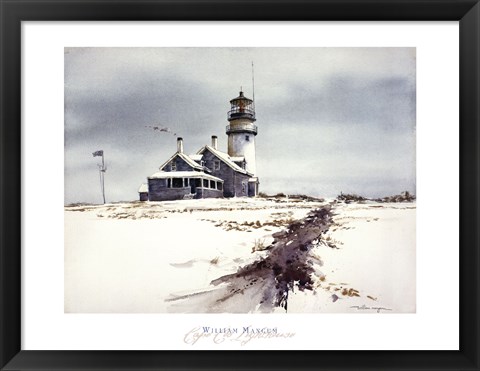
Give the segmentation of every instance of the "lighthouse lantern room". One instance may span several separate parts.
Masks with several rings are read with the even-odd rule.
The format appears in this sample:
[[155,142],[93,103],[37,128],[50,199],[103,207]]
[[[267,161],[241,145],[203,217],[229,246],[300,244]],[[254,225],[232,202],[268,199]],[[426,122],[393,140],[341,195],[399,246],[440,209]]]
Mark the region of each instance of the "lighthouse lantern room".
[[228,155],[232,157],[244,157],[246,170],[255,176],[256,173],[255,137],[257,134],[257,126],[253,123],[256,122],[254,101],[252,99],[245,97],[243,91],[240,91],[239,96],[230,101],[231,107],[227,117],[229,124],[226,128],[226,133],[228,136]]

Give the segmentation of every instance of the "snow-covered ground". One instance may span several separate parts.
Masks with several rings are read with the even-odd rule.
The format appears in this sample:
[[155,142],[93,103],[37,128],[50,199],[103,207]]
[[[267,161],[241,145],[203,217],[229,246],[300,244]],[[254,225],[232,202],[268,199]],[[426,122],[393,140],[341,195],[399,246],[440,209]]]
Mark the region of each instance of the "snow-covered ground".
[[[241,268],[267,258],[270,250],[263,250],[274,242],[273,234],[285,230],[292,222],[305,218],[311,210],[327,206],[330,202],[288,200],[240,199],[225,199],[188,200],[157,203],[132,203],[65,207],[65,313],[122,313],[238,311],[253,312],[258,309],[262,286],[255,285],[249,290],[231,294],[235,299],[218,298],[219,292],[227,287],[224,282],[213,286],[212,282],[223,276],[234,274]],[[315,289],[300,291],[295,287],[288,297],[288,312],[376,312],[380,306],[380,312],[415,312],[415,203],[379,204],[332,204],[332,223],[327,231],[308,253],[319,258],[323,265],[313,259]],[[282,307],[272,307],[271,311],[285,313]]]
[[[320,268],[325,275],[325,280],[318,283],[320,289],[313,291],[297,292],[289,297],[289,312],[347,312],[366,313],[379,312],[383,313],[416,312],[416,203],[396,203],[386,204],[373,203],[369,204],[339,204],[334,210],[334,224],[323,238],[331,242],[338,248],[331,248],[324,244],[317,245],[313,250],[325,264]],[[341,295],[346,288],[348,295]],[[357,291],[359,296],[354,295]]]

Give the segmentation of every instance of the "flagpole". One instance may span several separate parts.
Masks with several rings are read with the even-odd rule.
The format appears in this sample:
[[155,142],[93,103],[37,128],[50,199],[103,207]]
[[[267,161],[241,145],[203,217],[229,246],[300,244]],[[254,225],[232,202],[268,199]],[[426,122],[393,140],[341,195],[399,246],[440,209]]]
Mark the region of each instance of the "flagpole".
[[101,171],[102,177],[101,175],[102,183],[102,189],[103,201],[104,205],[106,203],[105,198],[105,194],[104,177],[105,171],[104,158],[104,154],[102,150],[102,166]]

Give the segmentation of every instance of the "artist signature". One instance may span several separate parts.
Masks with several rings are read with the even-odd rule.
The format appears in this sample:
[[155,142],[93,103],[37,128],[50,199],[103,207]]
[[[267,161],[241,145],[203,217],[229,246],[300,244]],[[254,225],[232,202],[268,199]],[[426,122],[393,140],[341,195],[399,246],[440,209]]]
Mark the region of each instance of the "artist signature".
[[380,313],[382,310],[387,311],[391,311],[392,309],[381,307],[371,307],[364,305],[360,305],[362,306],[352,306],[349,308],[354,308],[358,310],[374,310],[378,313]]
[[254,328],[253,326],[229,327],[218,328],[205,326],[194,328],[186,333],[184,337],[184,341],[186,344],[193,345],[203,340],[211,341],[216,344],[233,341],[238,343],[243,346],[253,340],[272,339],[285,339],[294,337],[296,333],[290,332],[282,332],[275,328],[269,328],[265,327],[261,328]]

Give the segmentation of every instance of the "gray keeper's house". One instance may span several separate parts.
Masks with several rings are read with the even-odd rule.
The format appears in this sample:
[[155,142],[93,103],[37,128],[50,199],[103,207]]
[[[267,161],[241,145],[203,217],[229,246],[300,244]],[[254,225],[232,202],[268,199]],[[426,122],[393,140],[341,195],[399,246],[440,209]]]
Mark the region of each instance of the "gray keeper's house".
[[244,96],[242,91],[239,96],[230,101],[231,107],[227,117],[229,123],[226,128],[226,133],[228,137],[228,149],[226,153],[218,149],[218,141],[216,136],[211,136],[211,145],[206,145],[193,155],[186,155],[184,151],[183,138],[177,138],[177,151],[164,163],[160,166],[159,171],[148,177],[148,183],[141,185],[138,191],[140,201],[159,201],[189,199],[233,197],[255,197],[258,193],[259,181],[256,175],[255,138],[257,134],[254,101]]

